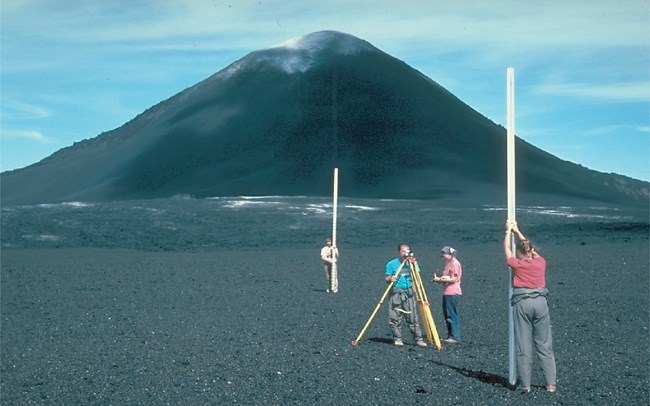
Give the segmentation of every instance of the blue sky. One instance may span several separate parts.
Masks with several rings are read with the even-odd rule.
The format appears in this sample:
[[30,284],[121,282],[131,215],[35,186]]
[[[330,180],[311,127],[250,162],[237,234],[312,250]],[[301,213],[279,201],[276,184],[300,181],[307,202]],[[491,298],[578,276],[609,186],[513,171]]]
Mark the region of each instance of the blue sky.
[[5,0],[1,2],[0,85],[0,171],[28,166],[71,144],[121,126],[146,109],[221,70],[252,51],[271,47],[291,38],[322,30],[337,30],[357,36],[424,73],[494,122],[506,126],[506,67],[515,67],[516,132],[519,137],[558,157],[602,172],[623,174],[641,180],[650,180],[650,6],[648,0],[501,0],[487,1],[465,0],[443,1],[419,0],[337,0],[319,1],[297,0],[110,0]]

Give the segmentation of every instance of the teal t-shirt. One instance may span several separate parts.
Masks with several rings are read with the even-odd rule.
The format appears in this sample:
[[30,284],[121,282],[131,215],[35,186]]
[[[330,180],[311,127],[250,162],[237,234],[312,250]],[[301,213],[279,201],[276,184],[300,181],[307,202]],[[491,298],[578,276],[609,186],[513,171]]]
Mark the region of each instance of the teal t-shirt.
[[[407,261],[403,268],[402,268],[398,277],[394,285],[394,288],[401,289],[407,289],[412,287],[411,270],[411,264]],[[395,273],[401,265],[402,261],[400,258],[395,258],[387,263],[385,267],[385,275],[394,275]]]

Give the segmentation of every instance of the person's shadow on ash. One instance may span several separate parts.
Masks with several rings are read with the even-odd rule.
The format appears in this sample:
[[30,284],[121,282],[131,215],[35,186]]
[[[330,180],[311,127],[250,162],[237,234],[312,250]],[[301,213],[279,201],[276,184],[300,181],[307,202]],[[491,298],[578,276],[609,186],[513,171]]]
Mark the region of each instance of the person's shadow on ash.
[[516,387],[510,384],[507,379],[499,375],[488,373],[482,370],[476,371],[465,368],[456,367],[451,365],[436,361],[431,360],[431,362],[438,365],[442,366],[447,367],[455,371],[464,376],[471,378],[476,379],[482,382],[495,386],[501,386],[514,391]]
[[[506,378],[495,374],[488,373],[482,370],[476,371],[464,368],[457,367],[437,361],[432,361],[432,363],[452,369],[462,375],[495,386],[501,386],[510,390],[514,390],[517,388],[510,384]],[[384,344],[393,345],[393,340],[388,338],[373,337],[368,339],[369,341]]]

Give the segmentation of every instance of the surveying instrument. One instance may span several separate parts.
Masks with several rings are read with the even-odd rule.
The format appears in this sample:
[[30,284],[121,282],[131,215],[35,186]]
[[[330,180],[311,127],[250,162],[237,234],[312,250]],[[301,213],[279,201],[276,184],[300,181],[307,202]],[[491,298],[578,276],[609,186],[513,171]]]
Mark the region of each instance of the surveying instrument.
[[392,289],[403,268],[406,266],[411,270],[410,274],[412,281],[412,286],[422,319],[423,328],[429,344],[431,345],[435,344],[436,348],[440,351],[442,348],[440,340],[430,308],[425,289],[421,279],[419,266],[413,252],[409,252],[405,257],[398,268],[392,276],[397,277],[392,280],[384,292],[374,310],[366,323],[357,337],[352,343],[353,346],[357,346],[362,337],[376,315],[379,309]]

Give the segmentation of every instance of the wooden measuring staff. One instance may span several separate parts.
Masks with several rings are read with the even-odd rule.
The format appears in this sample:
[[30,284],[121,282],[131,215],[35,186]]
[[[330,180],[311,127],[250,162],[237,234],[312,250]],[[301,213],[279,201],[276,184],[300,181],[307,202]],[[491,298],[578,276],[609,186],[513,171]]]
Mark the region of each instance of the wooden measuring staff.
[[[510,67],[507,70],[507,190],[508,222],[515,222],[515,214],[516,210],[515,199],[515,108],[514,85],[514,68]],[[515,352],[514,326],[513,309],[510,305],[510,298],[513,292],[512,281],[512,270],[509,269],[508,311],[509,329],[509,343],[508,347],[509,361],[509,384],[515,385],[517,376]],[[515,241],[513,236],[511,236],[511,248],[512,252],[516,252]]]
[[338,249],[336,244],[337,220],[337,212],[338,190],[338,168],[334,168],[334,176],[333,199],[333,213],[332,240],[331,255],[332,261],[330,280],[330,291],[334,293],[338,293],[338,277],[337,256],[335,255]]

